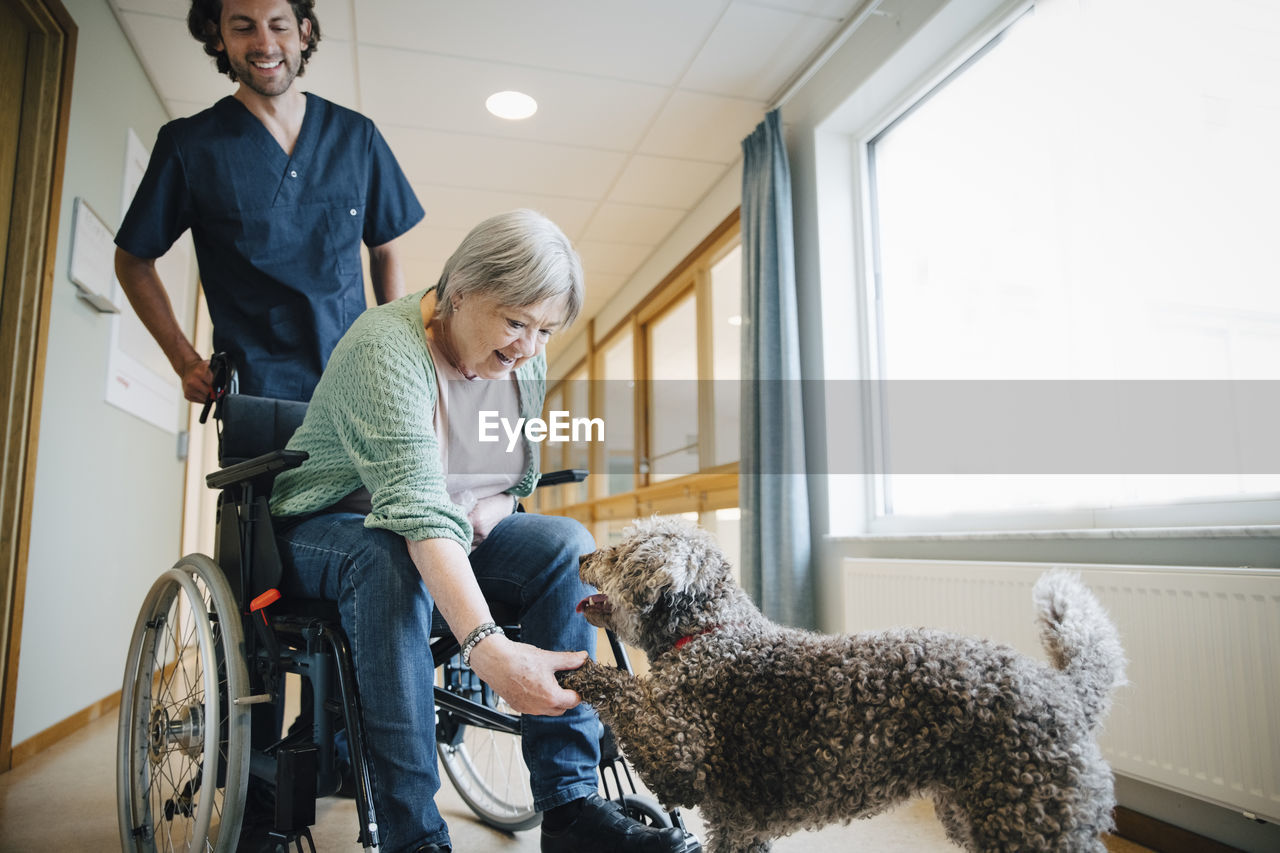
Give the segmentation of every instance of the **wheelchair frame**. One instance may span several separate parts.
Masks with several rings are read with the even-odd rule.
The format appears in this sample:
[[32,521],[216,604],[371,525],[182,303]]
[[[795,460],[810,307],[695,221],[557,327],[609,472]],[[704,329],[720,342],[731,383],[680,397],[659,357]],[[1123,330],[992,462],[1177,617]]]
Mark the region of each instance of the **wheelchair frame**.
[[[220,491],[214,560],[196,553],[183,558],[155,581],[138,616],[126,665],[119,726],[117,773],[118,810],[122,849],[132,851],[199,849],[231,852],[238,842],[250,774],[276,785],[274,839],[287,848],[315,847],[310,834],[317,797],[335,793],[341,780],[332,742],[340,719],[348,734],[361,846],[375,852],[380,842],[364,748],[365,738],[351,653],[333,602],[298,600],[276,604],[281,567],[267,501],[275,476],[306,461],[304,452],[276,449],[208,474],[207,485]],[[542,817],[528,804],[511,802],[474,766],[466,744],[469,732],[514,739],[507,749],[518,747],[519,715],[504,711],[496,694],[461,663],[457,639],[433,625],[430,647],[438,675],[435,696],[438,760],[463,799],[484,824],[509,832],[535,827]],[[606,729],[599,772],[606,797],[619,802],[632,817],[650,825],[685,827],[678,810],[666,812],[653,800],[638,794],[634,778]],[[311,683],[311,739],[279,738],[279,715],[250,714],[251,706],[270,703],[282,709],[284,675],[295,672]],[[585,470],[547,474],[538,485],[582,480]],[[631,671],[622,643],[610,632],[607,636],[617,665]],[[519,628],[495,613],[509,635]],[[528,778],[522,759],[512,770]]]

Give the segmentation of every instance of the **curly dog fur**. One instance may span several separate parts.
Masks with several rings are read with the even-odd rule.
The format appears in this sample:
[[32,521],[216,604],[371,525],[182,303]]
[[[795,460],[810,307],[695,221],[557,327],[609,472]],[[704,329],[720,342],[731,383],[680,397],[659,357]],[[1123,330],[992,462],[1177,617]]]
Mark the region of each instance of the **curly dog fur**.
[[714,853],[768,851],[771,839],[799,830],[876,814],[914,795],[929,795],[951,841],[973,851],[1105,851],[1099,835],[1112,827],[1113,778],[1092,736],[1117,685],[1123,683],[1124,659],[1116,630],[1096,600],[1073,574],[1049,572],[1035,585],[1034,598],[1051,668],[994,643],[930,630],[904,630],[827,637],[767,621],[733,580],[723,555],[707,533],[676,519],[652,519],[633,526],[622,543],[582,558],[581,576],[601,591],[578,606],[592,624],[613,629],[625,642],[646,652],[653,668],[644,678],[594,663],[560,676],[608,722],[646,784],[667,806],[701,807]]

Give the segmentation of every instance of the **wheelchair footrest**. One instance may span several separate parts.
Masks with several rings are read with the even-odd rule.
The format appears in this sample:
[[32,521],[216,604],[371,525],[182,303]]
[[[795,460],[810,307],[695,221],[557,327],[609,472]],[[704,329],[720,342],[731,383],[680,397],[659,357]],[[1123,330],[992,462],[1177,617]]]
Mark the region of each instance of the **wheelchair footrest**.
[[[277,842],[277,848],[282,847],[292,853],[318,853],[309,829],[305,827],[289,833],[272,832],[268,836]],[[307,847],[302,846],[305,839]]]

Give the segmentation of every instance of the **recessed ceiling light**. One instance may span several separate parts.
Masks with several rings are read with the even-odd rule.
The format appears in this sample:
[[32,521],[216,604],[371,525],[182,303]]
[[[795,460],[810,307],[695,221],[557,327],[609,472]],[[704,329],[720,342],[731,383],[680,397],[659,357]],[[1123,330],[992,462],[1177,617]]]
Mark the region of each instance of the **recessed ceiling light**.
[[493,94],[486,100],[485,105],[489,112],[498,117],[510,120],[518,120],[525,119],[533,115],[537,109],[537,102],[531,97],[523,93],[515,91],[502,91]]

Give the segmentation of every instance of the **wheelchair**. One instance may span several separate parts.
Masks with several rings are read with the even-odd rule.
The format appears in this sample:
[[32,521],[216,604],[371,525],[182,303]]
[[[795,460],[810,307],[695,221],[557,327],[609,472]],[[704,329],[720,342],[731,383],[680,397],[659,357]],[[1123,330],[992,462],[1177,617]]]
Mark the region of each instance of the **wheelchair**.
[[[123,851],[235,850],[251,775],[275,787],[273,838],[286,850],[316,850],[309,829],[315,821],[317,798],[337,793],[344,773],[335,749],[335,733],[345,728],[358,822],[358,843],[367,851],[379,850],[378,824],[374,811],[353,661],[334,601],[282,599],[277,589],[282,571],[267,503],[275,476],[304,462],[306,453],[282,449],[305,415],[306,404],[230,394],[218,398],[220,470],[208,475],[206,485],[219,491],[215,555],[186,555],[155,581],[144,601],[133,632],[124,674],[117,746],[117,802]],[[437,753],[441,766],[463,800],[484,824],[510,833],[539,825],[521,752],[519,717],[461,661],[458,642],[437,617],[429,644],[436,666]],[[639,792],[633,776],[606,728],[599,771],[603,796],[618,802],[631,817],[649,825],[685,827],[678,809],[670,812]],[[299,675],[309,684],[302,701],[312,730],[281,737],[286,673]],[[545,474],[539,485],[582,480],[586,471]],[[608,640],[618,665],[631,671],[624,647],[610,632]],[[513,638],[520,631],[510,615],[495,607],[494,617]],[[701,850],[696,838],[685,829],[686,851]]]

